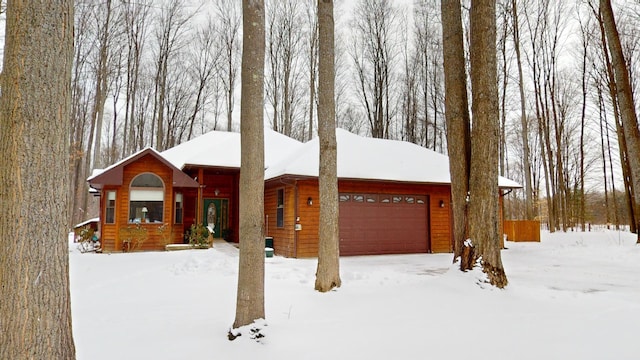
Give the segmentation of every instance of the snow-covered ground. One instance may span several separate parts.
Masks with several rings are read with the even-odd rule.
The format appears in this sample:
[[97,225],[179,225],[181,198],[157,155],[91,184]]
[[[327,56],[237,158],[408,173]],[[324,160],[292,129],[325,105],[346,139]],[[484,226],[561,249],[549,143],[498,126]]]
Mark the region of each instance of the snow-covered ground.
[[638,328],[640,321],[640,246],[635,244],[635,234],[614,231],[543,233],[541,243],[508,243],[501,255],[511,284],[504,290],[477,285],[474,274],[464,274],[451,268],[451,254],[346,257],[341,259],[342,288],[323,295],[313,290],[316,259],[266,258],[266,337],[258,343],[243,336],[229,342],[227,333],[235,315],[238,250],[227,243],[216,243],[212,249],[188,251],[104,254],[81,253],[72,246],[70,256],[73,323],[78,359],[297,359],[640,359]]

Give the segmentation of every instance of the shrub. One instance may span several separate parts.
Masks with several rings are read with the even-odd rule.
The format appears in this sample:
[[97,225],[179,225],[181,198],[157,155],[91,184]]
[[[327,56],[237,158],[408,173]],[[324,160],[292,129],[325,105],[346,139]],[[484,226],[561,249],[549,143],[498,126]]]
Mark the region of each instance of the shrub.
[[82,243],[86,242],[91,241],[95,233],[95,230],[93,229],[88,225],[87,225],[77,229],[76,228],[75,233],[78,239],[78,242],[82,242]]
[[158,227],[157,231],[160,236],[160,241],[161,245],[165,246],[168,244],[173,243],[173,232],[171,227],[168,223],[164,223],[164,224]]
[[208,229],[202,224],[197,225],[193,224],[190,229],[188,237],[189,244],[195,247],[198,247],[202,248],[211,246],[209,239],[210,234]]
[[143,243],[147,240],[148,236],[148,230],[139,223],[135,223],[137,224],[130,225],[125,228],[121,228],[119,233],[121,239],[123,243],[123,251],[133,251],[141,247]]

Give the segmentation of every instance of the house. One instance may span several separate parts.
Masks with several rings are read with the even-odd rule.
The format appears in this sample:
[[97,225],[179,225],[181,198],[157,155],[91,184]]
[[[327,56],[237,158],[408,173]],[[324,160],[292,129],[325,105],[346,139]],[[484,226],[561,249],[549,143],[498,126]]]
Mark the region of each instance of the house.
[[[133,246],[139,250],[163,250],[167,244],[184,244],[186,235],[193,224],[202,224],[213,228],[213,237],[238,242],[238,215],[240,160],[240,133],[212,131],[161,153],[148,147],[102,170],[95,171],[87,180],[95,195],[99,196],[101,240],[103,251],[108,252],[127,250]],[[275,163],[302,143],[271,130],[265,130],[265,164]],[[132,244],[132,237],[139,237],[144,235],[144,241]]]
[[[123,229],[135,227],[146,229],[147,238],[138,248],[144,250],[161,250],[167,242],[182,243],[186,232],[194,224],[210,225],[214,230],[214,237],[238,243],[238,215],[240,160],[240,134],[213,131],[161,153],[147,148],[88,178],[88,182],[100,195],[100,224],[104,251],[119,251],[129,245]],[[362,137],[337,128],[340,246],[341,255],[389,254],[439,252],[452,252],[451,198],[448,157],[408,142]],[[273,238],[275,254],[290,257],[317,257],[319,216],[318,187],[319,146],[317,138],[304,144],[265,128],[265,235]],[[519,184],[504,178],[499,178],[500,189],[519,188]]]

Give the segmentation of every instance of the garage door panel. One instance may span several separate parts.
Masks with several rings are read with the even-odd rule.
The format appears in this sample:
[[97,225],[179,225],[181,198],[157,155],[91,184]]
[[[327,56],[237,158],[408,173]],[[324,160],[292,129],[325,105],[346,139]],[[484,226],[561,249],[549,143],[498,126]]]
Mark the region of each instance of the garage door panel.
[[[425,196],[387,195],[365,194],[341,194],[341,199],[349,198],[349,201],[340,201],[340,250],[343,255],[378,254],[386,254],[428,252],[428,229],[427,204]],[[359,202],[353,199],[363,199]],[[389,202],[382,202],[386,198]],[[420,202],[416,200],[424,199]]]

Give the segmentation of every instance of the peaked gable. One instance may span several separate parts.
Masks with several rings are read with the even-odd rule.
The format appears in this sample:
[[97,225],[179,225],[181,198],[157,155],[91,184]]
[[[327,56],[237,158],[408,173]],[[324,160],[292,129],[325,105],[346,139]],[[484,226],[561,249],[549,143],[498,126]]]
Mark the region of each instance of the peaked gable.
[[123,184],[123,171],[124,167],[148,155],[155,158],[172,170],[173,174],[173,186],[178,187],[197,187],[200,185],[193,179],[176,167],[153,148],[148,147],[116,163],[101,171],[95,171],[87,180],[92,188],[100,190],[104,185],[111,185],[118,186]]

